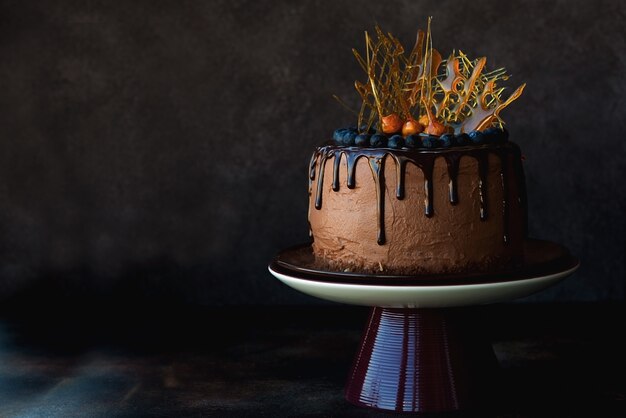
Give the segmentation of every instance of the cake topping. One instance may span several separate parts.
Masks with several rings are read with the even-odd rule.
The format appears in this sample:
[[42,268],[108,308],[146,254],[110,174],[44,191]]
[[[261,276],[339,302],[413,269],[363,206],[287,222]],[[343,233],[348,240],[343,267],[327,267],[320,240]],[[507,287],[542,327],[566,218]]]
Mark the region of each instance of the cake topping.
[[[416,44],[408,54],[398,39],[376,27],[374,37],[365,31],[365,54],[353,49],[354,56],[366,75],[366,81],[355,81],[355,89],[363,101],[358,116],[356,134],[370,133],[373,128],[378,134],[390,137],[401,134],[404,138],[404,145],[410,147],[413,143],[418,147],[448,146],[504,141],[507,136],[504,132],[504,123],[499,113],[522,94],[525,84],[520,86],[505,99],[504,88],[496,84],[509,78],[504,68],[486,71],[487,58],[483,57],[472,60],[461,51],[454,51],[444,60],[439,52],[433,48],[429,18],[426,32],[418,30]],[[372,146],[380,146],[388,141],[370,141]],[[443,137],[447,139],[435,141],[432,137]],[[418,141],[414,136],[419,134],[423,135]],[[469,138],[464,137],[465,132],[470,134]],[[340,144],[335,134],[335,142]]]

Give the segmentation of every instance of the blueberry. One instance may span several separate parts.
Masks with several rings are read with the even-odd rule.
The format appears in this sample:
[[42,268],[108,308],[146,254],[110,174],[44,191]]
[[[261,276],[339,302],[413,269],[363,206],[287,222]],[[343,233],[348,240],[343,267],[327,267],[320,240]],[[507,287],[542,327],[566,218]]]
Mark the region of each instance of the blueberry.
[[398,149],[403,147],[404,145],[404,138],[400,135],[394,135],[389,138],[387,146],[390,148]]
[[373,147],[385,147],[387,144],[387,138],[385,135],[379,134],[375,134],[371,136],[370,141],[370,145]]
[[347,146],[351,146],[355,144],[355,138],[357,137],[357,133],[356,132],[352,130],[348,130],[343,134],[342,141],[342,145]]
[[410,134],[412,135],[408,135],[405,139],[405,143],[407,147],[412,148],[417,148],[421,146],[421,139],[419,135],[417,134]]
[[376,133],[376,131],[374,127],[372,125],[368,130],[367,125],[363,124],[365,125],[361,125],[359,131],[364,133],[371,134],[369,135]]
[[469,133],[469,137],[471,142],[475,144],[481,144],[485,142],[485,135],[480,131],[474,130]]
[[462,133],[455,136],[455,140],[456,144],[462,146],[470,144],[471,141],[468,134],[466,133]]
[[449,147],[455,144],[455,138],[453,134],[444,134],[439,138],[440,142],[440,146],[445,147]]
[[355,137],[355,145],[362,147],[367,147],[370,143],[370,135],[368,134],[361,134]]
[[333,139],[337,144],[341,145],[343,140],[343,136],[348,130],[345,128],[342,128],[335,130],[333,134]]
[[422,139],[422,146],[425,148],[434,148],[438,147],[440,142],[438,137],[429,135],[427,136],[423,136]]
[[504,142],[504,139],[502,130],[496,127],[491,127],[483,131],[483,133],[485,137],[485,142],[488,143],[499,143]]
[[503,142],[506,142],[509,138],[509,132],[505,127],[502,132],[503,138]]

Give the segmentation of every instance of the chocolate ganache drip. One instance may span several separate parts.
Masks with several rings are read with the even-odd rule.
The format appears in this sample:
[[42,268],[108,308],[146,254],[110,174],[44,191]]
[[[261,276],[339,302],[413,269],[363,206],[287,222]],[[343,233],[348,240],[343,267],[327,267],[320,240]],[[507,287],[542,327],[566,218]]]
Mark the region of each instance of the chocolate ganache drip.
[[396,198],[402,200],[405,196],[405,182],[406,166],[408,161],[420,168],[424,177],[424,215],[431,218],[436,210],[433,206],[433,174],[435,159],[440,157],[446,160],[449,182],[449,203],[456,206],[459,202],[457,183],[460,161],[463,156],[473,157],[478,163],[480,216],[481,221],[488,220],[487,201],[487,176],[489,164],[489,155],[494,154],[500,158],[500,174],[503,193],[503,202],[502,206],[504,225],[503,243],[508,243],[510,201],[508,176],[513,172],[521,198],[517,202],[521,207],[525,207],[525,186],[521,163],[521,155],[519,147],[510,141],[503,144],[494,144],[475,146],[457,147],[444,150],[371,148],[348,147],[335,145],[327,145],[317,148],[310,161],[309,172],[309,191],[312,192],[312,184],[317,178],[317,185],[315,199],[315,209],[320,210],[322,206],[322,193],[324,185],[324,174],[327,160],[333,158],[332,191],[340,191],[339,177],[342,155],[345,159],[347,167],[347,187],[352,190],[356,185],[355,173],[357,161],[361,158],[367,158],[376,188],[378,231],[377,241],[379,245],[385,244],[384,205],[384,169],[386,161],[390,158],[395,162],[397,182]]

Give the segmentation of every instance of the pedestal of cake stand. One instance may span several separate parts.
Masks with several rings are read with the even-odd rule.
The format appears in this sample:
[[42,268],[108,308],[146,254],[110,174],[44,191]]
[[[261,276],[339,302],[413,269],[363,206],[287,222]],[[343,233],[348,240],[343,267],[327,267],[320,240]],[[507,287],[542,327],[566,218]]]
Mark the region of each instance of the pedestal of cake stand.
[[370,314],[367,328],[364,334],[345,389],[346,400],[356,405],[399,412],[436,412],[466,410],[482,408],[499,399],[495,385],[498,366],[492,347],[488,340],[479,334],[480,329],[467,318],[467,313],[462,310],[452,308],[442,309],[406,309],[374,307]]
[[271,273],[285,284],[312,296],[332,301],[373,307],[345,389],[346,399],[355,405],[399,412],[418,412],[422,413],[482,409],[498,400],[497,362],[490,343],[481,336],[480,325],[464,307],[504,301],[529,295],[556,283],[577,269],[579,262],[560,246],[543,241],[529,241],[526,253],[536,257],[528,257],[524,267],[513,272],[490,275],[419,277],[380,275],[364,275],[324,271],[315,268],[309,247],[302,246],[283,251],[272,262],[269,267]]

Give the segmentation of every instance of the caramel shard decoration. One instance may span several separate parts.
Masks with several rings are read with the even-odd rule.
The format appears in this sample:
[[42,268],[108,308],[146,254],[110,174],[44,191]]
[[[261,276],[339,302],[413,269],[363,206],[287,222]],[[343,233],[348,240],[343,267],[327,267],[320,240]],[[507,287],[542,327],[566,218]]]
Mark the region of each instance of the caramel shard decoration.
[[[524,84],[517,88],[514,93],[509,96],[503,103],[498,95],[493,90],[494,81],[490,81],[487,88],[479,95],[477,106],[472,111],[469,117],[464,120],[461,126],[460,132],[469,132],[473,130],[483,130],[495,124],[501,125],[503,123],[499,116],[499,112],[520,96],[521,96],[526,84]],[[501,95],[502,89],[499,90]],[[493,99],[489,100],[490,96]]]
[[458,55],[452,54],[447,60],[445,67],[445,75],[437,80],[438,87],[443,98],[437,105],[437,116],[445,120],[446,124],[453,126],[457,133],[475,130],[483,130],[491,126],[497,126],[502,127],[503,122],[499,115],[500,111],[522,94],[525,84],[521,86],[505,100],[501,99],[504,88],[496,88],[496,82],[500,80],[508,80],[504,67],[488,73],[483,73],[487,60],[483,57],[471,62],[464,53],[459,51]]
[[[487,61],[486,57],[470,60],[462,51],[452,52],[444,61],[438,51],[432,47],[431,22],[429,17],[426,33],[418,29],[415,45],[408,55],[399,40],[389,33],[385,33],[377,26],[372,37],[365,31],[365,54],[353,49],[353,54],[367,77],[365,81],[355,81],[355,88],[361,99],[361,108],[357,111],[359,132],[365,132],[375,125],[379,130],[396,131],[407,123],[410,129],[402,129],[406,133],[423,131],[432,135],[440,135],[447,132],[459,133],[485,129],[491,126],[504,127],[499,113],[522,94],[525,84],[519,87],[507,98],[503,99],[504,88],[497,86],[497,82],[508,80],[508,75],[503,67],[490,72],[485,71]],[[339,98],[334,96],[342,105],[346,106]],[[392,128],[389,123],[390,119],[394,121]],[[411,125],[420,123],[421,128]]]

